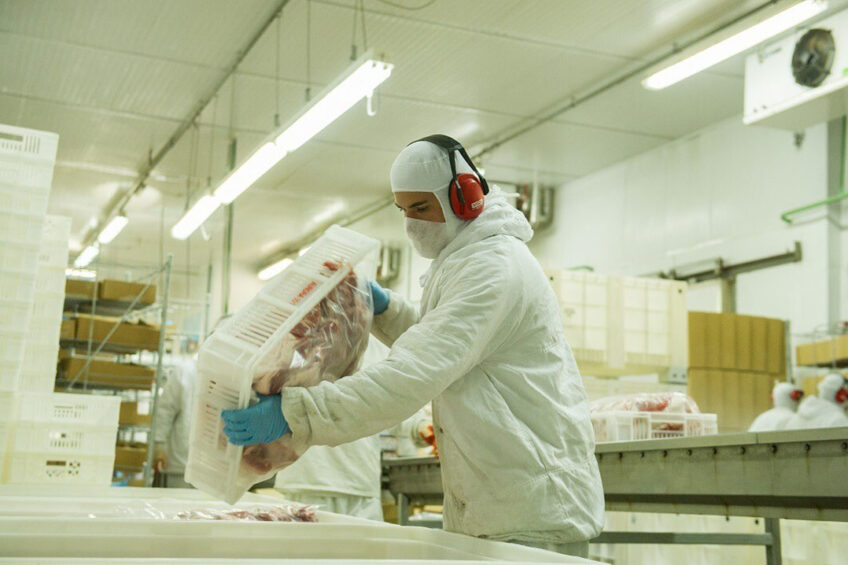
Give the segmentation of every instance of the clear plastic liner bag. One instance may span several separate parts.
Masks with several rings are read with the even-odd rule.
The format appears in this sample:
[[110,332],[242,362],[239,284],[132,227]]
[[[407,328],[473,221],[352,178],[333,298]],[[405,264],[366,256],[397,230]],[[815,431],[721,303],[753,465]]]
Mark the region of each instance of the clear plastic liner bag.
[[[357,276],[349,264],[325,262],[323,267],[327,276],[341,269],[348,269],[348,275],[295,326],[279,346],[257,365],[252,388],[258,394],[280,394],[284,387],[310,387],[325,381],[333,381],[353,373],[357,370],[368,344],[373,314],[371,293],[367,280]],[[274,442],[244,447],[238,481],[245,489],[267,478],[295,461],[298,457],[291,445],[291,434],[287,434]]]
[[688,413],[695,414],[700,413],[700,409],[692,398],[681,392],[656,392],[652,393],[641,393],[606,397],[593,401],[590,406],[591,413],[596,414],[606,412],[649,412],[672,413]]
[[212,502],[196,508],[186,508],[185,503],[173,501],[148,502],[144,501],[137,503],[127,503],[114,507],[112,510],[86,514],[90,518],[123,518],[127,519],[176,520],[255,521],[278,522],[317,522],[316,511],[317,507],[294,504],[255,505],[236,507]]

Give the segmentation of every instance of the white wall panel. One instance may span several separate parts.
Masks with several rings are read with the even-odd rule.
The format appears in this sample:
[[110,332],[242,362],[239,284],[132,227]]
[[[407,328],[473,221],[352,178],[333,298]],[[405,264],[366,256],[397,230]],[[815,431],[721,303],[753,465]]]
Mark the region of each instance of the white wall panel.
[[[788,251],[796,240],[803,244],[804,262],[738,277],[737,308],[740,313],[784,317],[792,320],[796,331],[807,331],[827,320],[827,244],[825,220],[816,218],[789,227],[779,219],[782,211],[823,198],[826,192],[826,134],[824,126],[809,129],[802,147],[796,147],[791,134],[777,130],[743,126],[737,117],[570,183],[558,190],[555,226],[535,238],[531,245],[543,265],[558,268],[589,264],[602,273],[641,274],[719,257],[733,263]],[[699,302],[712,302],[712,298],[705,294]]]

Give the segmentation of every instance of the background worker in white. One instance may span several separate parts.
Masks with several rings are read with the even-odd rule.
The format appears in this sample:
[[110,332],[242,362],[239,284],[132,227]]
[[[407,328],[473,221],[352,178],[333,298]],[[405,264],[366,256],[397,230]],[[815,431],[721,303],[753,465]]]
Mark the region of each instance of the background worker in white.
[[845,412],[846,404],[848,400],[848,390],[845,379],[841,375],[833,373],[826,376],[818,385],[819,396],[811,395],[802,401],[795,415],[788,421],[785,429],[806,429],[848,426],[848,417]]
[[154,444],[154,468],[163,478],[164,486],[175,488],[194,488],[183,479],[188,456],[190,432],[191,412],[193,407],[194,387],[197,377],[196,361],[189,358],[179,358],[166,370],[166,382],[157,405],[157,413],[153,423],[152,431]]
[[585,557],[589,541],[601,531],[604,518],[604,502],[587,399],[575,361],[565,338],[555,296],[539,264],[525,245],[533,231],[522,214],[495,191],[487,195],[481,215],[471,221],[458,218],[450,204],[449,189],[458,175],[477,175],[459,150],[448,151],[427,140],[407,145],[392,165],[391,182],[397,206],[404,212],[407,233],[422,256],[435,259],[424,277],[420,312],[398,294],[376,288],[373,295],[388,297],[388,305],[374,320],[373,333],[392,349],[388,359],[336,382],[308,388],[286,388],[281,399],[282,417],[263,418],[255,407],[223,414],[230,441],[250,444],[273,428],[272,436],[291,430],[296,448],[301,451],[312,445],[336,445],[379,432],[409,417],[429,401],[433,401],[433,420],[441,458],[445,530],[497,540],[512,541]]
[[[379,521],[383,520],[381,497],[381,452],[379,436],[375,435],[333,447],[316,446],[309,449],[294,463],[277,474],[274,486],[289,500],[311,505],[319,505],[325,511]],[[427,445],[419,435],[431,421],[422,412],[393,429],[392,433],[422,447]],[[361,366],[367,367],[385,359],[389,352],[388,348],[372,337]]]
[[803,395],[801,391],[789,383],[785,382],[779,382],[775,384],[772,392],[773,408],[759,415],[750,426],[749,431],[754,432],[774,431],[784,429],[791,418],[795,415],[799,402]]

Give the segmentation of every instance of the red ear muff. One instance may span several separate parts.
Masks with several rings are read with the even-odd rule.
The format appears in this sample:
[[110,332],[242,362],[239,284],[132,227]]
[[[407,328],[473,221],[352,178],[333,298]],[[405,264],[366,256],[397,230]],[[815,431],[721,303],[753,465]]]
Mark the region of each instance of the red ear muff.
[[803,391],[799,390],[793,390],[790,395],[790,398],[794,401],[799,401],[803,398],[804,394]]
[[836,394],[835,399],[837,403],[844,403],[847,399],[848,401],[848,390],[844,387],[838,390]]
[[472,220],[478,217],[483,211],[485,202],[484,195],[484,190],[479,180],[475,175],[468,173],[458,174],[455,181],[451,183],[449,190],[450,203],[452,210],[457,217],[463,220]]

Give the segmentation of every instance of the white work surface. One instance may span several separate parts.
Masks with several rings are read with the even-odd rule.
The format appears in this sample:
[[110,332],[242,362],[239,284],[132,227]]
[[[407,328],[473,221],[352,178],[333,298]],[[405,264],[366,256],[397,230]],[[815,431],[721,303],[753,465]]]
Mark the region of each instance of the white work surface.
[[[222,564],[249,563],[254,565],[295,563],[308,559],[311,565],[349,563],[410,563],[426,561],[467,564],[484,562],[589,564],[595,562],[515,545],[489,541],[425,528],[403,527],[323,512],[317,512],[318,523],[249,522],[157,519],[158,512],[170,513],[193,509],[227,509],[231,507],[196,490],[48,486],[0,486],[0,563],[58,564],[85,563],[114,563],[118,558],[122,564]],[[281,499],[248,494],[239,502],[238,507],[281,505]]]

